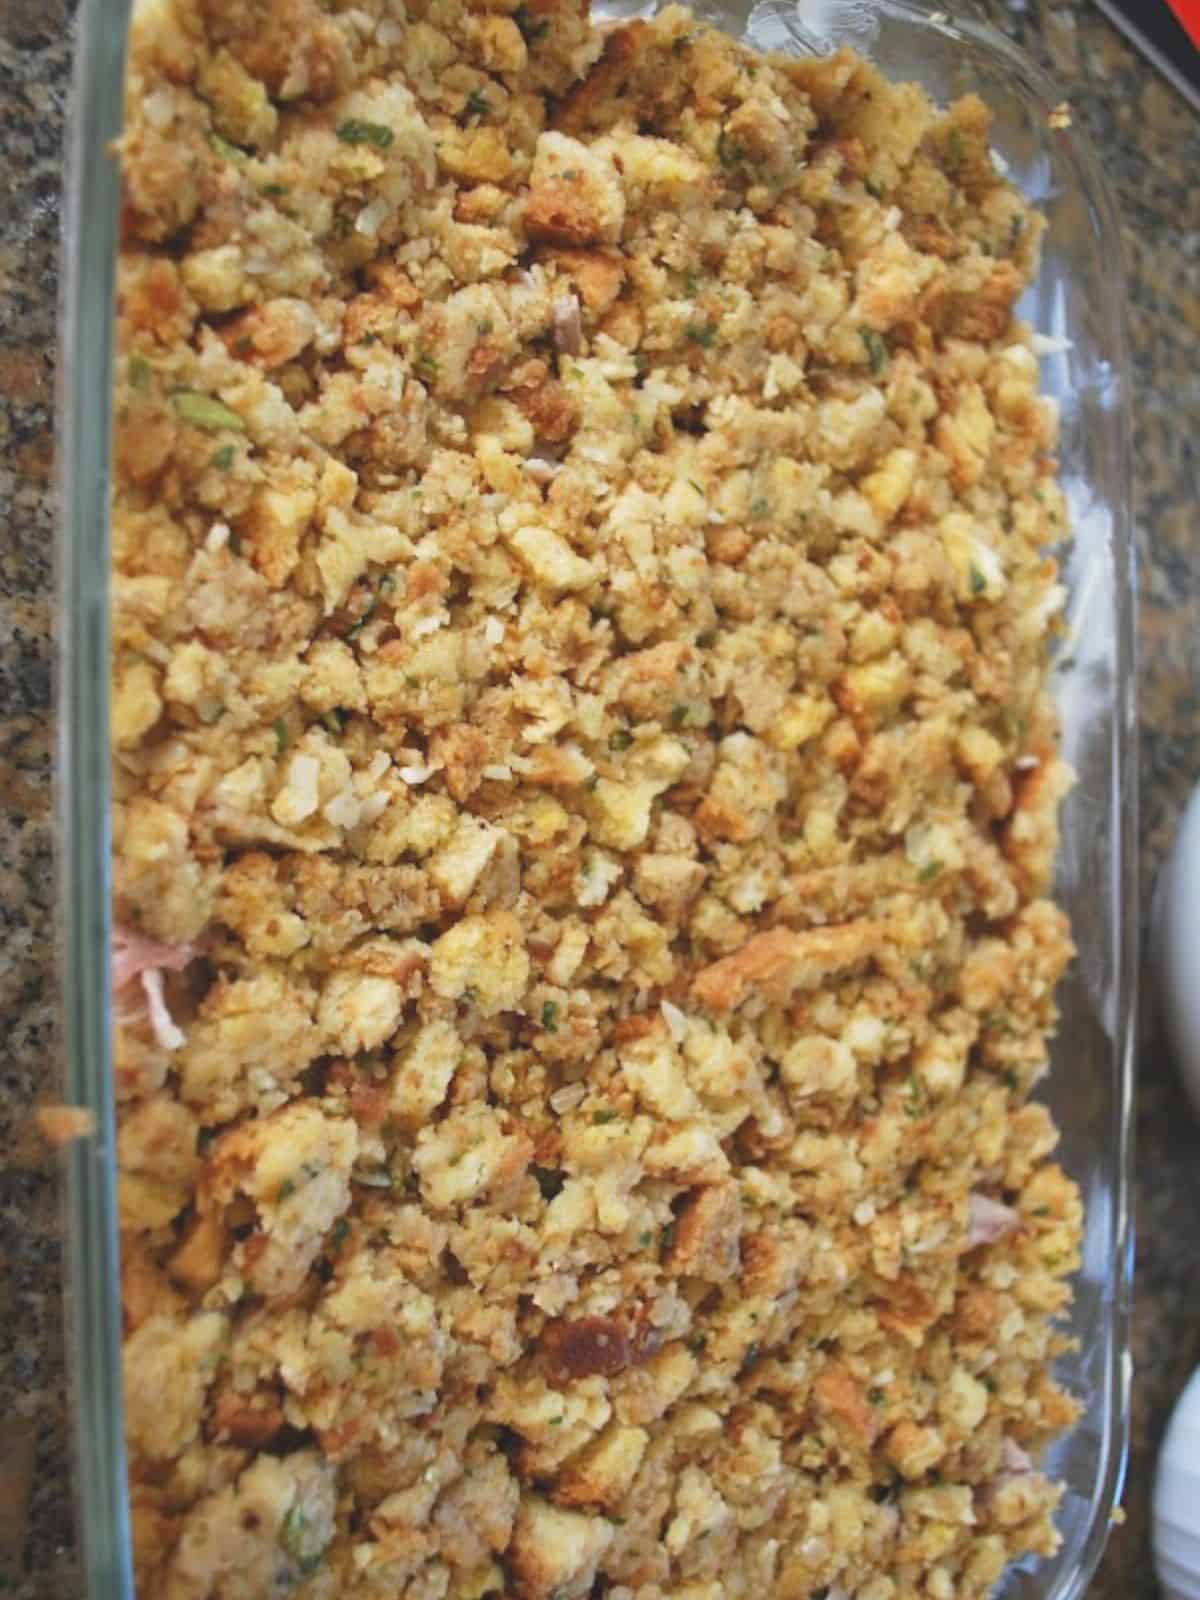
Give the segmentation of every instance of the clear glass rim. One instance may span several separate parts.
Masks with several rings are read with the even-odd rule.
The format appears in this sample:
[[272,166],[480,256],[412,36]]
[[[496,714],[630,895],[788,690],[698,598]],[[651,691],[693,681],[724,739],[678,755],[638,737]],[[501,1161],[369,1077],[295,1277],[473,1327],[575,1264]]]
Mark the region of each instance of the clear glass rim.
[[66,1316],[75,1459],[75,1497],[78,1543],[87,1591],[95,1600],[134,1600],[124,1441],[109,952],[111,943],[108,697],[109,661],[108,579],[113,311],[119,210],[119,170],[110,146],[120,133],[129,0],[84,0],[76,23],[70,127],[66,157],[66,200],[60,246],[60,293],[56,420],[58,636],[57,643],[57,833],[58,953],[62,996],[62,1039],[66,1099],[91,1111],[96,1131],[65,1150]]
[[[1053,1600],[1082,1600],[1099,1564],[1110,1532],[1112,1511],[1120,1502],[1127,1468],[1132,1361],[1130,1349],[1135,1237],[1132,1198],[1135,1122],[1134,1052],[1136,1039],[1140,932],[1137,755],[1137,569],[1132,510],[1133,461],[1128,382],[1127,296],[1118,207],[1094,145],[1076,121],[1055,131],[1087,206],[1094,234],[1112,253],[1101,281],[1104,304],[1099,308],[1108,329],[1109,354],[1120,381],[1114,398],[1121,452],[1115,475],[1131,489],[1111,505],[1114,574],[1114,698],[1111,730],[1113,791],[1110,802],[1120,823],[1115,831],[1117,892],[1109,909],[1115,961],[1111,1067],[1114,1076],[1111,1139],[1114,1193],[1110,1219],[1108,1303],[1111,1317],[1105,1419],[1096,1488],[1091,1501],[1091,1521],[1069,1580],[1054,1591]],[[951,40],[987,50],[1049,112],[1070,101],[1053,80],[1021,48],[990,24],[952,16],[910,0],[872,0],[873,13],[941,32]]]

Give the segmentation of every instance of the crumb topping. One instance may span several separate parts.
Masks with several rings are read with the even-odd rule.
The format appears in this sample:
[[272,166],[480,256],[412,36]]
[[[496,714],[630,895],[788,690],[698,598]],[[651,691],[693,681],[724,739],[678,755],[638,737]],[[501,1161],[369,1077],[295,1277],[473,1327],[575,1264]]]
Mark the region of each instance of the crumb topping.
[[116,1050],[130,1488],[142,1600],[756,1599],[971,1600],[1024,1553],[1053,1551],[1058,1493],[1035,1462],[1077,1409],[1050,1377],[1082,1231],[1078,1191],[1051,1159],[1057,1131],[1029,1093],[1044,1070],[1070,931],[1048,894],[1067,772],[1045,683],[1063,592],[1049,550],[1066,536],[1051,403],[1039,397],[1035,342],[1012,308],[1036,268],[1041,221],[991,161],[986,106],[969,95],[943,112],[846,50],[823,60],[759,56],[678,8],[600,31],[580,0],[360,0],[139,0],[131,41],[123,167],[111,602]]

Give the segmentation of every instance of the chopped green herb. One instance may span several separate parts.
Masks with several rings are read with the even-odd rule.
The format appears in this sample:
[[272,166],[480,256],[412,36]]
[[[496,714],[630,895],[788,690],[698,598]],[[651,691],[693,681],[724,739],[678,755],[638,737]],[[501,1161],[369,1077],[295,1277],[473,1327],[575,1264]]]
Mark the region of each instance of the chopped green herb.
[[676,1227],[673,1222],[665,1225],[660,1238],[660,1247],[662,1255],[667,1255],[672,1251],[675,1240]]
[[722,166],[729,168],[738,165],[744,158],[744,153],[739,145],[728,137],[726,132],[723,128],[718,136],[717,151],[718,158]]
[[593,792],[598,788],[599,778],[598,774],[593,774],[586,779],[584,786],[589,792]]
[[240,557],[242,548],[240,536],[236,533],[231,533],[228,542],[228,546],[232,554]]
[[521,3],[512,14],[513,19],[527,44],[533,44],[540,40],[547,33],[550,23],[546,20],[536,20],[530,17],[527,6]]
[[872,1405],[877,1407],[882,1406],[885,1402],[886,1397],[884,1392],[881,1388],[873,1387],[868,1392],[868,1400]]
[[385,575],[380,581],[376,589],[370,593],[363,611],[351,624],[344,636],[347,640],[355,638],[372,618],[378,606],[380,597],[394,589],[394,579],[389,575]]
[[128,359],[127,369],[129,382],[136,389],[143,389],[149,381],[152,369],[144,357],[135,352]]
[[481,337],[485,337],[489,335],[493,332],[493,321],[490,319],[483,319],[476,324],[476,331]]
[[226,471],[232,466],[235,458],[235,449],[232,443],[219,448],[211,457],[210,465],[219,470]]
[[882,185],[868,177],[864,179],[864,187],[869,195],[877,200],[882,199],[884,192]]
[[756,498],[752,503],[750,509],[751,520],[762,520],[769,516],[770,510],[770,502],[764,498]]
[[609,749],[614,752],[621,752],[629,749],[634,741],[633,736],[627,729],[618,729],[610,735],[608,742]]
[[246,153],[213,131],[209,136],[209,143],[214,152],[224,160],[240,163],[246,159]]
[[882,336],[874,329],[863,327],[859,331],[866,351],[871,372],[878,377],[888,365],[888,349]]
[[291,1179],[287,1179],[281,1185],[277,1192],[276,1199],[282,1201],[288,1198],[295,1192],[296,1186],[295,1182]]
[[593,1111],[592,1118],[592,1124],[599,1126],[610,1124],[618,1119],[619,1113],[615,1110],[609,1109]]
[[652,1233],[649,1231],[644,1231],[639,1234],[638,1241],[640,1247],[644,1248],[648,1247],[652,1240]]
[[356,119],[348,119],[337,126],[336,135],[338,140],[351,146],[368,145],[376,149],[383,150],[391,146],[395,137],[393,130],[385,125]]
[[689,486],[699,495],[703,498],[704,496],[704,492],[701,486],[694,480],[688,480]]
[[279,1543],[296,1564],[302,1575],[307,1576],[314,1572],[320,1564],[329,1540],[318,1525],[309,1519],[300,1505],[296,1504],[289,1511],[283,1523],[279,1536]]
[[489,103],[485,96],[478,90],[472,90],[467,97],[465,107],[466,114],[480,116],[486,116],[490,109]]
[[681,55],[692,46],[699,33],[699,29],[694,29],[677,37],[672,42],[672,52],[677,55]]
[[548,1000],[544,1003],[541,1015],[542,1027],[549,1033],[557,1033],[557,1021],[558,1007],[556,1002]]
[[283,718],[277,718],[273,724],[273,730],[275,735],[278,754],[282,754],[286,749],[290,741],[289,731]]
[[1050,1207],[1047,1205],[1040,1205],[1032,1208],[1032,1215],[1039,1217],[1045,1217],[1050,1215]]
[[321,720],[329,732],[338,737],[344,730],[348,714],[339,708],[333,708],[324,713]]
[[245,431],[246,424],[240,415],[211,396],[192,390],[175,390],[171,397],[173,405],[181,418],[186,422],[205,431],[219,431],[224,430]]
[[706,1337],[703,1333],[692,1336],[688,1341],[689,1348],[693,1353],[698,1354],[705,1348],[706,1342]]
[[688,716],[688,705],[680,703],[672,707],[669,719],[672,726],[677,729],[683,726]]
[[564,1417],[560,1415],[560,1416],[550,1419],[550,1426],[558,1426],[562,1425],[564,1421]]
[[760,1345],[756,1342],[752,1342],[748,1347],[742,1365],[742,1372],[749,1372],[758,1362],[760,1354]]
[[361,346],[372,346],[379,342],[379,335],[371,330],[361,335],[357,342]]
[[716,338],[717,328],[716,324],[712,322],[701,324],[689,324],[685,330],[686,336],[689,341],[705,349],[711,348]]
[[548,1201],[554,1199],[562,1190],[565,1180],[563,1174],[559,1171],[540,1166],[532,1165],[530,1171],[536,1182],[543,1198]]
[[415,364],[418,370],[431,378],[436,378],[438,370],[438,364],[434,357],[427,353],[423,353],[417,357]]
[[984,574],[978,566],[971,564],[969,574],[970,593],[974,596],[981,595],[987,590],[987,580]]
[[264,196],[272,198],[278,198],[287,195],[290,191],[290,186],[275,182],[271,182],[263,186],[261,192]]
[[917,880],[921,883],[933,882],[944,870],[944,865],[941,861],[933,860],[920,869]]
[[697,636],[696,643],[700,648],[708,648],[715,644],[718,636],[716,629],[710,629],[704,631]]

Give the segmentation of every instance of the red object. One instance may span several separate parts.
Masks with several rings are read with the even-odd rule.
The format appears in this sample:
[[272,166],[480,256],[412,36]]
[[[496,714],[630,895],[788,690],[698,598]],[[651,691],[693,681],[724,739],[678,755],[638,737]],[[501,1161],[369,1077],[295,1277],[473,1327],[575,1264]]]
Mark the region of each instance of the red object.
[[1167,0],[1170,7],[1190,37],[1194,45],[1200,48],[1200,0]]

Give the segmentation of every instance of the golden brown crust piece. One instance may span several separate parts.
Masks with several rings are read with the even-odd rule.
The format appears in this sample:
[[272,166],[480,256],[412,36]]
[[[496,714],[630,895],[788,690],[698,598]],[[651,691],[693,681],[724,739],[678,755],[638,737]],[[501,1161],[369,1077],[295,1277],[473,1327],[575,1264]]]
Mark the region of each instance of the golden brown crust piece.
[[862,1600],[980,1600],[1012,1558],[1053,1548],[1057,1489],[1026,1463],[1075,1412],[1048,1376],[1080,1238],[1079,1195],[1050,1158],[1056,1130],[1027,1092],[1043,1070],[1070,933],[1046,898],[1065,783],[1045,681],[1064,516],[1030,336],[1011,311],[1035,264],[1040,222],[990,162],[986,108],[969,98],[942,114],[850,53],[793,63],[754,56],[676,8],[599,35],[576,0],[445,0],[331,9],[302,0],[145,0],[133,25],[123,170],[112,634],[116,1045],[130,1489],[141,1600],[483,1600],[662,1600],[854,1593]]

